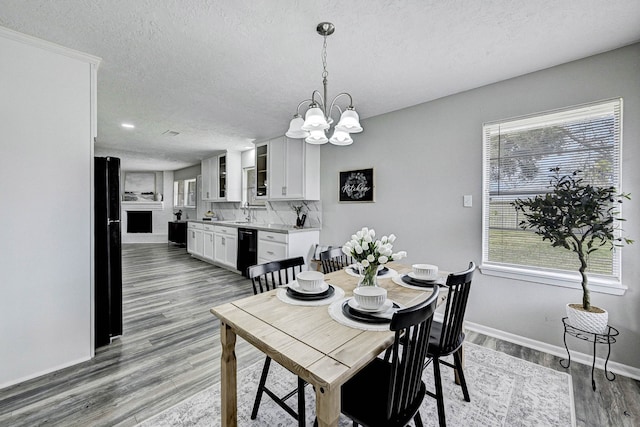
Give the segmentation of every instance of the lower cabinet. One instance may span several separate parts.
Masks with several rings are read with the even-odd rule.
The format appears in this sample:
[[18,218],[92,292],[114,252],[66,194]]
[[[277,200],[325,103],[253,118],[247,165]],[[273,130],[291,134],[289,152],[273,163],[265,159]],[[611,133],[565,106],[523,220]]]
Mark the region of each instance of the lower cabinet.
[[203,252],[202,256],[207,260],[214,261],[215,257],[214,230],[214,226],[212,225],[205,224],[203,234]]
[[[189,222],[187,228],[187,251],[193,256],[205,261],[237,271],[238,243],[238,228],[221,225],[207,224],[196,222]],[[257,263],[261,264],[266,262],[302,256],[308,267],[313,256],[313,251],[319,240],[319,231],[315,230],[287,232],[279,232],[265,231],[258,229],[257,254]]]
[[236,269],[237,267],[237,228],[232,227],[216,226],[214,228],[214,261],[220,264]]
[[194,255],[202,257],[204,253],[204,225],[199,223],[189,222],[187,229],[187,252]]
[[298,231],[291,233],[280,233],[258,230],[258,263],[261,264],[266,262],[302,256],[305,260],[308,268],[313,255],[313,251],[316,245],[319,241],[319,231],[315,230],[311,231]]

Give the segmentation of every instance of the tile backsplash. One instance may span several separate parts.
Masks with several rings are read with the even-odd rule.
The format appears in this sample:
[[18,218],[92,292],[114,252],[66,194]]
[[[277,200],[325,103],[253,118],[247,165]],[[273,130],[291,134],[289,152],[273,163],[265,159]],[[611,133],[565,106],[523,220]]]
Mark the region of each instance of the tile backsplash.
[[292,225],[296,225],[296,214],[293,206],[303,206],[303,211],[307,216],[304,227],[322,227],[322,207],[320,201],[273,201],[266,203],[264,207],[260,207],[252,206],[248,208],[243,208],[240,203],[219,203],[213,202],[209,203],[211,209],[220,220],[245,220],[250,211],[252,218],[252,222],[259,223],[266,223]]

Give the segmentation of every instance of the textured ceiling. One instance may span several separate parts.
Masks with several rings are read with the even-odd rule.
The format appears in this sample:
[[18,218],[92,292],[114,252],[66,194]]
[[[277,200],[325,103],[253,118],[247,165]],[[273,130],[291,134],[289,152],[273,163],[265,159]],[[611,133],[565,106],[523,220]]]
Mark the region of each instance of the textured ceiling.
[[[345,90],[351,93],[361,118],[370,117],[624,46],[640,40],[640,0],[403,0],[329,0],[325,1],[279,0],[259,1],[251,0],[1,0],[0,25],[103,58],[98,73],[98,132],[96,154],[122,156],[125,170],[172,170],[191,165],[223,148],[249,148],[250,142],[283,134],[299,101],[309,97],[313,89],[321,89],[321,38],[314,30],[320,21],[334,22],[337,30],[328,40],[329,98]],[[122,121],[135,124],[133,131],[121,128]],[[162,135],[168,130],[180,133],[176,136]]]

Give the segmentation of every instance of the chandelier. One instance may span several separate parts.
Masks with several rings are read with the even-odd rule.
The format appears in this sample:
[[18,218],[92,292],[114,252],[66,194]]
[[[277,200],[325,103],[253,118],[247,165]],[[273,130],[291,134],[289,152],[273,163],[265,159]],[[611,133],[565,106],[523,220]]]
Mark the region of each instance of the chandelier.
[[[328,22],[321,22],[315,30],[324,38],[322,53],[323,73],[322,72],[324,90],[322,94],[317,90],[313,90],[311,99],[304,100],[298,104],[297,111],[290,123],[289,128],[285,135],[290,138],[305,138],[306,143],[315,144],[324,144],[328,142],[337,145],[349,145],[354,141],[349,134],[363,131],[359,121],[359,117],[354,107],[351,95],[345,92],[341,93],[334,97],[328,107],[327,88],[327,55],[326,51],[327,45],[327,37],[335,32],[335,26]],[[336,109],[340,114],[340,118],[334,129],[331,137],[327,139],[327,133],[333,123],[331,116]],[[336,104],[337,100],[344,96],[349,97],[349,104],[344,111]],[[306,103],[310,104],[303,120],[300,114],[300,107]]]

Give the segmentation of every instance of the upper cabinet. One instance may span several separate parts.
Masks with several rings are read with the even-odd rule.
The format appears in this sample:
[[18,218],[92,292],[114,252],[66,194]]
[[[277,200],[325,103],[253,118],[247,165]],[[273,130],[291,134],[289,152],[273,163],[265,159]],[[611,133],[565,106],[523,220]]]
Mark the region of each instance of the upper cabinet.
[[237,202],[241,201],[242,180],[241,152],[229,150],[224,153],[215,156],[202,161],[202,197],[203,201],[213,201],[218,202],[222,201]]
[[268,142],[264,142],[256,145],[255,153],[256,157],[256,199],[267,200],[267,186],[268,182],[267,180],[268,158]]
[[209,201],[213,200],[216,193],[214,185],[217,181],[214,181],[213,177],[217,177],[217,167],[214,171],[214,168],[217,164],[217,156],[215,157],[202,160],[201,164],[202,186],[202,201]]
[[308,144],[299,139],[292,139],[282,136],[256,145],[256,162],[257,198],[272,200],[320,200],[320,146]]

